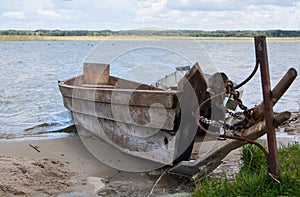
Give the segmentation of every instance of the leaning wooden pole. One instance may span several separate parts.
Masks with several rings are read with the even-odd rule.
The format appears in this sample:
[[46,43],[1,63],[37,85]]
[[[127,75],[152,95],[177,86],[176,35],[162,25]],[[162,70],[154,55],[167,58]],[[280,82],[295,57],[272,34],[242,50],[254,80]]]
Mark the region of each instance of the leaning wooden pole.
[[[272,91],[272,95],[273,107],[277,102],[284,94],[285,93],[296,78],[297,77],[297,73],[296,69],[292,68],[290,68],[273,89]],[[264,107],[263,102],[253,108],[252,107],[253,114],[252,112],[252,117],[254,121],[261,121],[264,115]]]
[[269,151],[267,159],[269,176],[270,175],[273,180],[279,180],[279,170],[278,159],[277,146],[275,130],[274,119],[272,95],[270,80],[269,68],[268,61],[266,41],[266,36],[259,36],[255,38],[255,42],[256,62],[260,64],[261,79],[263,94],[264,111],[264,115],[266,127],[267,137],[268,151]]

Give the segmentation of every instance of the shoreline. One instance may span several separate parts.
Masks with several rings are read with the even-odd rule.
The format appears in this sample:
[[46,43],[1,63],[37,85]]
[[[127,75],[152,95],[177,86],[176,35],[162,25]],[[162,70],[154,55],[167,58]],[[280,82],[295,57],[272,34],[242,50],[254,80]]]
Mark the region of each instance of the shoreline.
[[[114,40],[140,40],[144,41],[151,40],[221,40],[242,40],[240,41],[247,40],[253,40],[253,37],[196,37],[174,36],[24,36],[10,35],[6,36],[4,35],[0,35],[0,41],[70,41],[93,41]],[[268,42],[269,41],[299,41],[300,37],[267,37]]]
[[[10,196],[14,195],[37,196],[53,195],[66,196],[113,196],[117,195],[126,196],[130,195],[139,196],[147,196],[161,173],[160,169],[153,172],[131,172],[121,171],[108,166],[96,159],[86,148],[83,144],[79,136],[71,136],[71,137],[52,139],[47,139],[31,141],[5,142],[0,142],[0,196]],[[155,188],[154,195],[163,195],[175,193],[186,193],[186,185],[187,180],[173,175],[165,175]]]
[[[49,139],[41,139],[18,141],[9,140],[0,142],[0,196],[20,195],[31,196],[58,195],[63,197],[72,195],[77,196],[113,196],[117,195],[124,196],[132,195],[141,196],[147,196],[155,183],[164,169],[161,169],[150,172],[126,172],[110,167],[96,159],[86,148],[78,135],[68,137]],[[156,186],[154,191],[154,195],[165,195],[176,194],[187,196],[193,187],[193,183],[184,178],[173,175],[165,175]],[[212,174],[221,176],[225,171],[228,178],[231,180],[241,167],[240,152],[238,148],[227,155],[223,162]],[[300,131],[300,112],[293,114],[291,118],[278,128],[277,132],[290,134],[299,137]],[[293,139],[285,138],[279,135],[278,142],[278,147],[291,143]],[[121,157],[117,157],[119,163],[124,162]],[[100,151],[108,152],[105,149]]]
[[[31,196],[57,195],[62,196],[94,196],[98,195],[103,196],[113,196],[117,195],[124,196],[147,196],[150,192],[164,169],[161,169],[149,172],[131,172],[121,171],[110,167],[97,160],[86,148],[83,144],[79,136],[74,136],[70,137],[53,139],[47,139],[31,141],[5,142],[0,142],[0,196],[20,195]],[[193,186],[193,182],[186,178],[173,175],[165,174],[155,187],[153,194],[163,196],[173,194],[181,196],[187,196]],[[237,171],[240,164],[240,154],[239,150],[233,150],[224,160],[224,165],[219,166],[214,173],[221,174],[225,171],[228,172],[228,176],[232,177]]]

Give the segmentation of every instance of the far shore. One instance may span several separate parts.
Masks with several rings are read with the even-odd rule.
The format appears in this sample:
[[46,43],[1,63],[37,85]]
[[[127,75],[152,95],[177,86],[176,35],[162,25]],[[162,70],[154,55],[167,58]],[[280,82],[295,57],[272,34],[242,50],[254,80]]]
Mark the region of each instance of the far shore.
[[[253,40],[253,37],[195,37],[173,36],[31,36],[5,35],[0,35],[0,40],[5,41],[3,40],[12,41],[57,41],[72,40],[76,41],[93,40],[97,41],[97,40],[101,41],[106,40]],[[300,37],[267,37],[267,40],[274,41],[289,41],[300,40]]]

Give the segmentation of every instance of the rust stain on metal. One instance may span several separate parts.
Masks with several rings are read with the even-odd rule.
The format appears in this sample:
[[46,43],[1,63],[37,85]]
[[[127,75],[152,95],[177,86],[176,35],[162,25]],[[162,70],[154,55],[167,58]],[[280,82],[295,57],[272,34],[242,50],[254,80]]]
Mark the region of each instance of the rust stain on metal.
[[277,146],[275,130],[274,119],[273,106],[272,95],[269,70],[267,50],[266,41],[266,36],[259,36],[255,38],[255,44],[256,60],[260,65],[261,78],[263,94],[264,112],[265,121],[266,125],[267,139],[269,153],[267,158],[269,175],[271,174],[272,179],[279,180],[279,171]]

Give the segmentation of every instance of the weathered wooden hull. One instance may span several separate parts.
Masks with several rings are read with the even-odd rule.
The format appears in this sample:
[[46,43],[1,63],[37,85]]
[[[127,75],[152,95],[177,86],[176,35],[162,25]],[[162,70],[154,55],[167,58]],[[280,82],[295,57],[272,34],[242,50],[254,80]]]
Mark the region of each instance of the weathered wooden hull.
[[[79,76],[59,83],[59,87],[62,94],[65,107],[71,111],[75,123],[78,130],[86,131],[95,135],[120,150],[128,154],[164,164],[172,165],[175,160],[184,153],[187,148],[192,142],[197,130],[197,126],[191,114],[196,110],[199,99],[198,97],[204,97],[207,86],[206,82],[198,65],[189,73],[192,75],[179,83],[180,87],[179,90],[166,91],[158,88],[125,80],[110,76],[108,84],[102,84],[90,85],[84,83],[84,76]],[[189,78],[194,80],[197,78],[194,88],[190,83]],[[202,83],[199,87],[199,75]],[[195,87],[199,95],[195,95]]]
[[[155,161],[161,163],[171,165],[173,161],[177,158],[175,153],[176,149],[176,140],[177,142],[176,136],[170,134],[166,131],[159,130],[151,128],[144,127],[140,127],[135,125],[99,118],[93,116],[85,115],[74,112],[72,112],[74,120],[76,126],[79,131],[83,130],[85,132],[91,133],[99,137],[106,142],[111,145],[125,153],[136,156],[142,158]],[[147,133],[150,137],[143,137],[130,134],[133,133]],[[164,142],[165,139],[171,140],[166,144]]]

